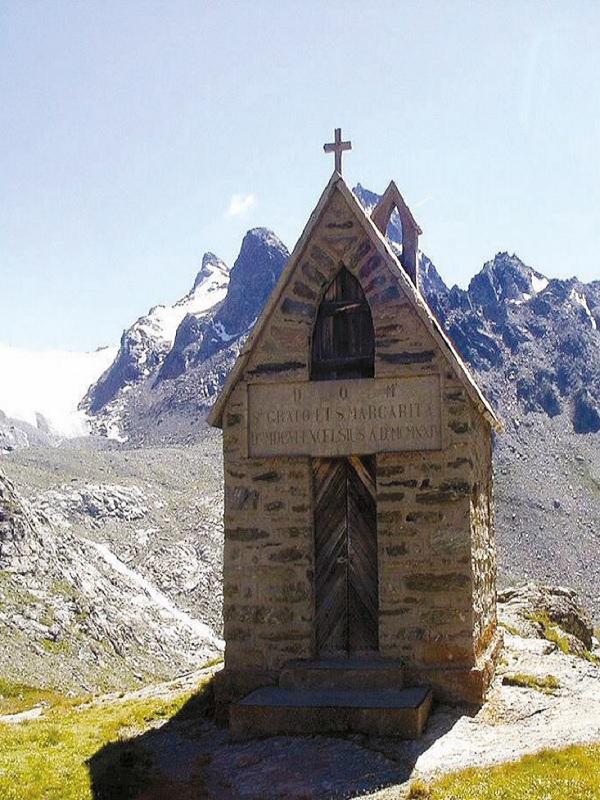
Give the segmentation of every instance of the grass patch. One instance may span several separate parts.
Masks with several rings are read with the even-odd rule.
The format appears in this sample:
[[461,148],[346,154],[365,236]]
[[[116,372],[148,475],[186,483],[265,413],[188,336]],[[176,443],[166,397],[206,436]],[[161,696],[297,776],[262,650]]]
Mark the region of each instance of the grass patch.
[[593,664],[600,666],[600,658],[593,653],[587,650],[585,650],[583,654],[583,658]]
[[42,647],[46,652],[58,655],[69,655],[71,652],[71,645],[64,639],[59,640],[45,639],[40,642]]
[[427,782],[420,779],[416,779],[410,784],[407,796],[407,800],[429,800],[431,797],[431,786]]
[[[156,778],[157,773],[151,757],[141,744],[133,738],[175,715],[191,699],[188,693],[172,699],[159,698],[116,702],[106,705],[82,704],[82,699],[71,701],[55,697],[51,708],[41,718],[17,725],[0,725],[0,800],[93,800],[88,760],[95,756],[95,765],[101,777],[105,774],[114,781],[116,794],[106,795],[112,798],[133,798]],[[12,686],[11,691],[33,699],[36,689]],[[194,692],[194,700],[207,694],[208,680]]]
[[560,751],[547,751],[524,757],[520,761],[485,769],[470,769],[449,775],[427,786],[429,794],[414,795],[432,800],[600,800],[600,745],[576,746]]
[[79,590],[71,583],[64,579],[61,579],[53,582],[50,588],[50,592],[53,594],[59,595],[67,599],[77,599],[80,595]]
[[533,613],[527,615],[528,619],[542,626],[544,638],[556,644],[560,651],[565,654],[577,655],[595,664],[600,664],[600,659],[592,653],[586,649],[582,655],[572,652],[569,642],[567,637],[558,624],[552,622],[546,613]]
[[505,622],[501,621],[498,623],[500,628],[501,627],[511,634],[514,635],[520,635],[518,629],[515,627]]
[[203,670],[204,669],[219,665],[219,664],[223,663],[224,659],[224,657],[222,656],[218,656],[206,662],[202,665]]
[[554,694],[560,687],[560,682],[555,676],[549,675],[541,677],[523,673],[516,673],[503,676],[503,685],[507,685],[534,689],[549,694]]
[[43,625],[49,628],[53,625],[56,620],[54,608],[48,606],[43,613],[39,618],[39,622]]
[[544,638],[556,644],[560,651],[566,654],[571,654],[571,649],[568,640],[558,625],[553,623],[545,612],[527,614],[528,619],[542,626]]
[[75,701],[52,689],[36,687],[0,679],[0,715],[16,714],[42,704],[51,707],[59,705],[65,707],[81,700]]

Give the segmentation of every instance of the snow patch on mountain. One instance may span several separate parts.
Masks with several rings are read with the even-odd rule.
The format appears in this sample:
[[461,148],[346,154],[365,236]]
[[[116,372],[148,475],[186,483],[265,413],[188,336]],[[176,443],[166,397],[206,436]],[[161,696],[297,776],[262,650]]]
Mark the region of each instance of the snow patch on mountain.
[[224,299],[229,281],[229,272],[226,264],[212,253],[206,253],[203,259],[202,268],[196,278],[193,289],[184,297],[171,306],[159,305],[153,307],[145,317],[141,317],[135,324],[139,330],[144,332],[149,338],[161,341],[169,345],[173,344],[177,329],[185,316],[189,314],[199,314],[211,308],[217,303]]
[[539,274],[532,272],[531,277],[531,281],[533,292],[537,294],[545,289],[549,285],[549,280],[545,277]]
[[597,330],[597,324],[595,319],[590,310],[587,300],[585,296],[582,292],[578,292],[574,287],[570,292],[570,297],[572,300],[583,308],[590,321],[592,330]]
[[211,252],[204,254],[201,268],[190,291],[172,306],[160,305],[153,307],[148,314],[140,318],[123,333],[118,352],[109,367],[89,390],[81,402],[81,407],[95,417],[102,409],[106,411],[102,425],[97,431],[103,435],[121,441],[125,440],[119,420],[123,395],[155,373],[171,350],[176,339],[178,329],[202,318],[223,301],[227,293],[229,282],[229,270],[226,264]]
[[77,408],[81,398],[112,362],[117,352],[117,347],[100,348],[94,352],[36,351],[14,347],[0,342],[0,410],[9,417],[25,422],[55,435],[73,437],[87,435],[90,431],[88,416]]
[[132,599],[133,604],[144,607],[153,604],[184,625],[188,626],[194,634],[202,638],[211,646],[218,650],[222,650],[224,646],[223,640],[217,637],[209,626],[194,618],[185,611],[179,608],[162,592],[155,587],[144,577],[130,568],[124,563],[103,543],[91,541],[91,545],[106,562],[118,573],[128,579],[132,584],[140,589],[142,593]]

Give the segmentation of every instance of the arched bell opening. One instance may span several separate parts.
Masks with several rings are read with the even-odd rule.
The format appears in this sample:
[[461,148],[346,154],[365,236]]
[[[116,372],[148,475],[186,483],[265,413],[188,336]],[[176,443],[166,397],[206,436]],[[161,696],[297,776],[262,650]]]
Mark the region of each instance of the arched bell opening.
[[[372,220],[381,233],[388,238],[401,264],[416,288],[418,288],[418,237],[422,232],[396,186],[392,180],[371,215]],[[400,237],[401,245],[397,245],[393,240],[398,241],[398,233]],[[396,219],[399,223],[399,228],[396,224]]]
[[385,236],[392,249],[401,262],[402,259],[404,236],[402,221],[397,209],[395,207],[391,214],[385,230]]
[[375,339],[373,321],[369,305],[360,282],[343,266],[328,287],[320,304],[313,333],[310,380],[334,380],[364,378],[374,377],[374,345]]

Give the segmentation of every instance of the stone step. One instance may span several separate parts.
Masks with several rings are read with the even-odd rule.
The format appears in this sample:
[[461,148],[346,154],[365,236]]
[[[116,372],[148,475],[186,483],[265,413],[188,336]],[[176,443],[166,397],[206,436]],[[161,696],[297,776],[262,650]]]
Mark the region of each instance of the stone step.
[[380,736],[392,736],[405,739],[418,738],[424,730],[432,703],[432,693],[428,687],[420,687],[398,690],[335,690],[293,689],[278,687],[265,687],[254,691],[239,702],[231,705],[229,715],[229,728],[231,736],[235,741],[258,737],[282,735],[339,733],[361,733]]
[[400,661],[386,659],[364,658],[337,659],[333,658],[290,662],[280,672],[279,687],[293,689],[351,689],[372,690],[381,689],[398,690],[404,687],[403,667]]

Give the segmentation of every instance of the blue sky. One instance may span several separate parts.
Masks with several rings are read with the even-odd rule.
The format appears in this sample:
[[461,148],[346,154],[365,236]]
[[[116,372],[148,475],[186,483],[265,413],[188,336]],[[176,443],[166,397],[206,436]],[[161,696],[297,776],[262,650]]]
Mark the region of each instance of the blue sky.
[[465,284],[499,249],[513,252],[549,276],[600,279],[600,5],[596,2],[370,2],[264,2],[149,2],[98,0],[79,2],[2,0],[0,10],[0,341],[25,347],[87,349],[117,341],[122,329],[157,302],[171,302],[189,290],[204,251],[212,250],[232,264],[246,229],[261,225],[272,228],[291,249],[334,166],[321,148],[339,125],[354,147],[344,160],[345,179],[381,192],[393,176],[423,229],[422,246],[448,283]]

